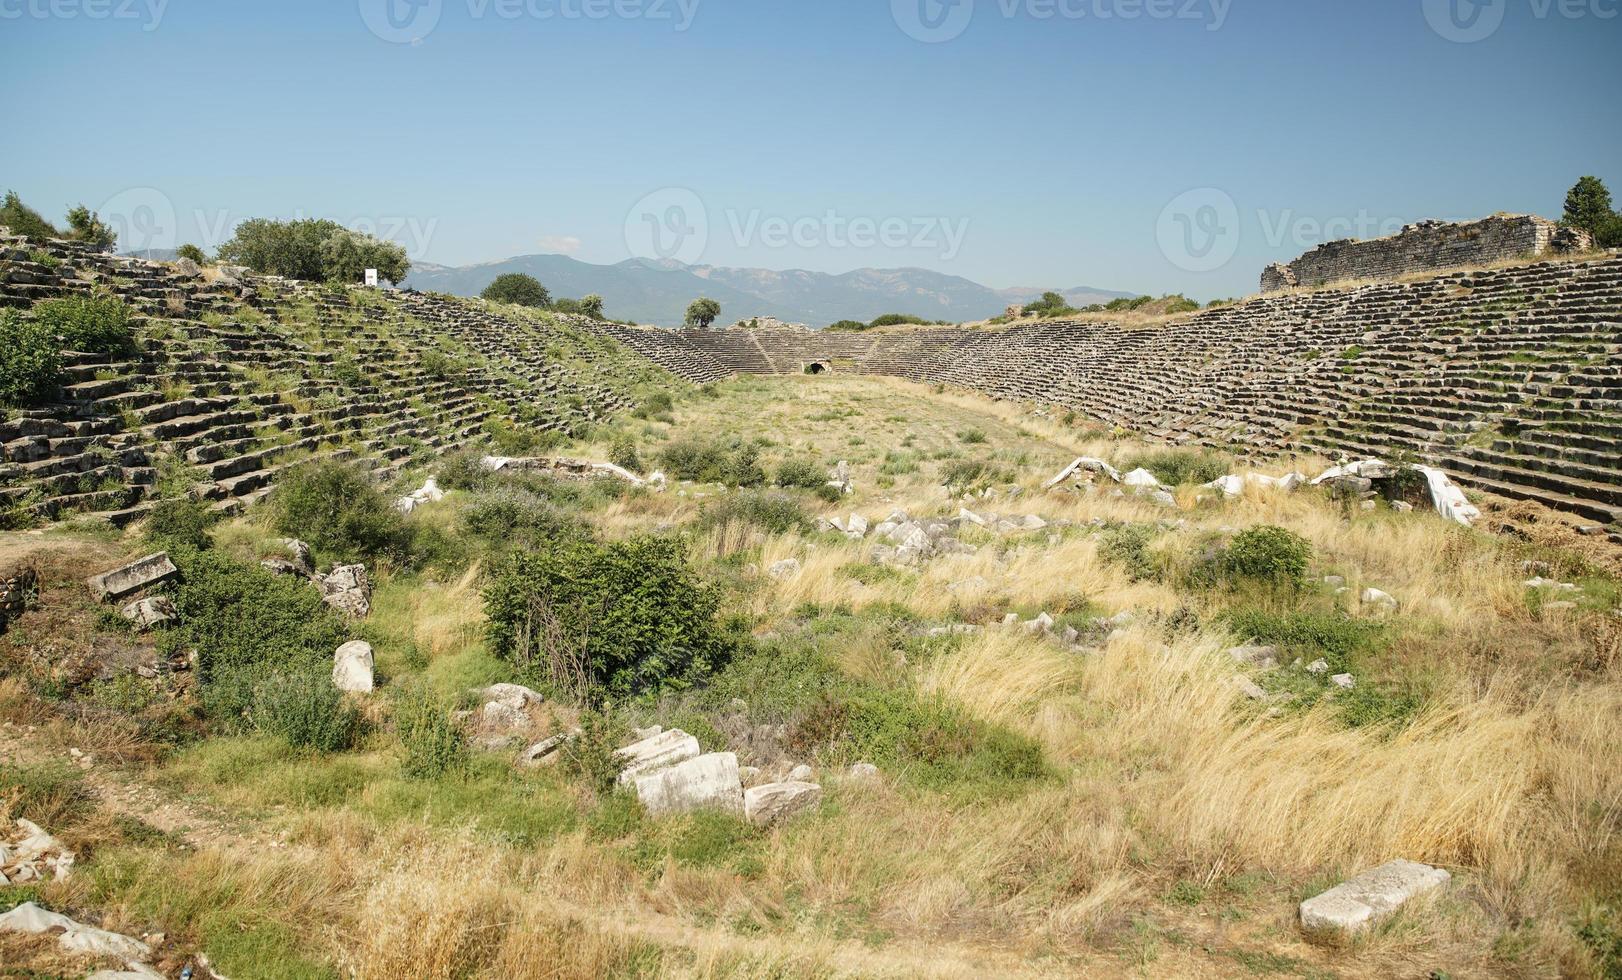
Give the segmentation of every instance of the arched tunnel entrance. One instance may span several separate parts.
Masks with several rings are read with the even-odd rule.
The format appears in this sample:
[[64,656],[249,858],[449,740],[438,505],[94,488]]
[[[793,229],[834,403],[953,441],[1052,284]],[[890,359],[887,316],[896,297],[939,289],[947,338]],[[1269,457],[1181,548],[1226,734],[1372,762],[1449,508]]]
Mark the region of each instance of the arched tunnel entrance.
[[827,373],[831,373],[832,367],[828,362],[820,361],[813,361],[806,364],[804,371],[805,374],[814,375],[819,375]]

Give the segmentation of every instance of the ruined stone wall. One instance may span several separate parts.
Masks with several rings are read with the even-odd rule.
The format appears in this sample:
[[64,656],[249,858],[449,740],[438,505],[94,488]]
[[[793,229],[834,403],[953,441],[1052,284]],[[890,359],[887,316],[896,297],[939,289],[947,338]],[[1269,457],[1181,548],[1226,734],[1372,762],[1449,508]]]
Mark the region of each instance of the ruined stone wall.
[[1356,280],[1391,280],[1413,273],[1471,266],[1482,266],[1506,260],[1543,255],[1550,252],[1582,251],[1592,247],[1592,242],[1585,233],[1564,229],[1552,221],[1529,215],[1495,215],[1475,222],[1453,223],[1426,221],[1407,226],[1396,236],[1370,240],[1346,239],[1325,243],[1287,264],[1270,264],[1261,275],[1261,287],[1264,294],[1294,287],[1309,287]]
[[0,633],[4,633],[9,623],[22,614],[37,593],[37,574],[32,567],[0,571]]

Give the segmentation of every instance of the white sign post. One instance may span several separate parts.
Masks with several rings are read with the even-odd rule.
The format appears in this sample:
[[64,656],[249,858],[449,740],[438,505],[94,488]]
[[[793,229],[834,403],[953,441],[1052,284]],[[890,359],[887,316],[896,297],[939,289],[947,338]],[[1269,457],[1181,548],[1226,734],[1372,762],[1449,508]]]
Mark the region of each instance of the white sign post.
[[365,270],[365,285],[369,287],[377,287],[379,282],[378,271],[374,268],[369,268]]

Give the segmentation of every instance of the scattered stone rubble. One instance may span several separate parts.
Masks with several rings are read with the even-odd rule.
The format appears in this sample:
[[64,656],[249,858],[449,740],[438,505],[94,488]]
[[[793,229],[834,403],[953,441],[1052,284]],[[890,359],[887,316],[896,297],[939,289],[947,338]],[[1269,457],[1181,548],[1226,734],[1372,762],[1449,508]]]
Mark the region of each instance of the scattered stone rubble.
[[38,573],[31,565],[0,574],[0,633],[4,633],[9,622],[22,614],[36,598],[38,587]]
[[[567,478],[584,479],[607,476],[623,480],[636,487],[654,481],[653,476],[646,480],[624,468],[611,463],[590,461],[561,457],[540,457],[518,458],[487,456],[481,459],[481,467],[490,472],[538,472]],[[654,474],[660,484],[664,483],[663,474]]]
[[755,767],[740,767],[735,753],[727,752],[703,754],[696,738],[679,730],[648,729],[640,740],[619,750],[618,754],[623,766],[618,778],[620,785],[632,787],[649,814],[660,816],[709,809],[738,814],[758,826],[767,826],[820,804],[822,789],[809,766],[795,766],[781,782],[754,783],[761,773]]
[[1447,871],[1404,859],[1398,859],[1362,873],[1353,878],[1301,903],[1299,909],[1302,927],[1309,933],[1328,934],[1337,938],[1347,939],[1375,924],[1409,901],[1443,886],[1452,878]]

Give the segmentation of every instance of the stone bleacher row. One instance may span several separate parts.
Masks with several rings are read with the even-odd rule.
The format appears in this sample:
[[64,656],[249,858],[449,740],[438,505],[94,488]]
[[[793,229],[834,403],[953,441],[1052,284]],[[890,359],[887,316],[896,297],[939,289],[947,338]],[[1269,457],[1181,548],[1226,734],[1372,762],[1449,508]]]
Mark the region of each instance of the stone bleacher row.
[[1428,280],[1278,294],[1142,328],[1090,321],[1054,321],[1005,329],[920,328],[849,335],[786,329],[684,331],[681,337],[735,372],[796,373],[813,361],[831,361],[838,370],[893,375],[973,389],[996,397],[1064,405],[1099,423],[1166,441],[1268,455],[1300,451],[1355,455],[1406,451],[1444,468],[1464,483],[1504,496],[1535,501],[1615,527],[1622,518],[1622,258],[1614,256],[1445,274]]
[[[64,351],[65,383],[57,401],[0,418],[0,514],[24,512],[46,520],[93,512],[121,525],[150,510],[160,483],[179,481],[223,509],[234,509],[266,492],[279,471],[314,454],[363,458],[389,475],[418,454],[450,451],[476,438],[493,414],[534,428],[566,430],[631,406],[613,365],[577,360],[565,368],[547,351],[557,333],[540,321],[509,319],[472,305],[434,296],[335,289],[271,277],[214,280],[184,275],[173,266],[114,256],[71,242],[31,242],[0,238],[0,305],[28,308],[41,299],[100,291],[120,298],[134,311],[141,354],[127,361]],[[421,353],[433,347],[456,361],[454,371],[427,366]],[[595,342],[621,350],[616,342],[603,336]]]

